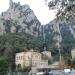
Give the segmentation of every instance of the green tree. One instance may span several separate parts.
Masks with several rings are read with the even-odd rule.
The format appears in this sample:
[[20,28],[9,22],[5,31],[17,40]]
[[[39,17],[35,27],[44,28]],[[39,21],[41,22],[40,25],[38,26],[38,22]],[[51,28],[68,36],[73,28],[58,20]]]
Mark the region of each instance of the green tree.
[[75,58],[71,60],[73,61],[71,62],[73,67],[74,65],[75,67]]
[[9,59],[5,58],[1,58],[3,59],[0,59],[0,74],[2,75],[6,74],[9,70],[9,63],[10,63]]

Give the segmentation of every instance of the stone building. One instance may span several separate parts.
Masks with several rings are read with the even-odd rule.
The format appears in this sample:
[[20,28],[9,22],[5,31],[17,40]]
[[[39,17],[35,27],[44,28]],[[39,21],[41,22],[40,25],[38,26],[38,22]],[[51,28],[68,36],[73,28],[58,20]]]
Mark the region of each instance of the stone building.
[[75,49],[72,49],[71,52],[72,59],[74,59],[75,57]]
[[48,60],[46,60],[42,59],[42,54],[38,52],[31,51],[27,52],[16,53],[15,58],[15,63],[18,68],[18,65],[21,65],[22,69],[29,66],[36,67],[40,67],[38,66],[43,67],[48,66]]

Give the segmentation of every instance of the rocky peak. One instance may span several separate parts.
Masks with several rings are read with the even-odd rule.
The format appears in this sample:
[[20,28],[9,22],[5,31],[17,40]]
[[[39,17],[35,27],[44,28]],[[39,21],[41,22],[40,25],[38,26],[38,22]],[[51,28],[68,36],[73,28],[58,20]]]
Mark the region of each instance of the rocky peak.
[[[75,12],[74,10],[75,8],[72,8],[72,12],[70,12],[68,11],[65,16],[58,16],[58,18],[57,18],[51,22],[44,26],[41,25],[41,24],[35,15],[33,11],[33,10],[30,9],[29,5],[25,4],[27,5],[22,5],[19,3],[15,3],[11,0],[9,1],[9,5],[10,4],[8,9],[7,11],[2,13],[0,16],[0,32],[1,36],[2,34],[10,32],[11,33],[17,33],[21,32],[26,33],[32,35],[36,37],[43,37],[43,38],[46,42],[49,46],[50,45],[54,46],[55,42],[57,45],[57,41],[62,42],[60,41],[64,42],[68,41],[67,42],[71,41],[70,42],[74,40],[75,38],[75,21],[74,23],[75,19]],[[71,16],[69,19],[71,19],[67,21],[65,17],[67,16],[68,15],[68,17]],[[61,17],[63,17],[62,21],[61,18]],[[61,0],[60,0],[61,2],[63,1]],[[68,0],[64,0],[66,1]],[[67,14],[69,13],[69,15]]]
[[[22,5],[18,2],[19,3],[16,3],[11,0],[9,0],[9,7],[7,11],[2,13],[0,16],[0,19],[2,23],[0,23],[4,26],[5,30],[3,31],[7,33],[8,32],[17,32],[15,31],[19,32],[23,32],[34,36],[41,36],[41,31],[40,27],[41,29],[41,24],[35,15],[33,11],[33,10],[30,9],[29,5],[25,4],[27,5]],[[1,28],[2,28],[2,27],[0,24]]]

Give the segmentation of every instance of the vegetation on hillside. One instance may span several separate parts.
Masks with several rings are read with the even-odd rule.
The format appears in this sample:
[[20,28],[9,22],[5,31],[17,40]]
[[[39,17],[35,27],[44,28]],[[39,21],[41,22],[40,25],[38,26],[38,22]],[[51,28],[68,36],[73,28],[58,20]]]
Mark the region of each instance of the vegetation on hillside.
[[[68,59],[71,59],[71,52],[72,48],[75,48],[75,38],[73,37],[74,33],[73,35],[69,29],[70,24],[71,25],[72,29],[75,24],[74,20],[75,22],[75,0],[52,0],[48,3],[48,7],[51,9],[57,9],[57,15],[56,13],[57,18],[56,16],[56,21],[59,25],[60,26],[60,30],[62,38],[62,42],[60,43],[61,45],[61,52],[64,57],[64,60],[65,58],[68,62]],[[54,45],[50,47],[54,47],[52,48],[53,50],[52,51],[53,55],[57,54],[59,52],[57,48],[56,46],[55,48],[55,41],[52,41],[52,43],[49,43],[52,44]],[[49,35],[46,37],[50,38],[48,37],[52,38],[50,36],[52,36],[54,35],[52,34],[49,36]],[[49,28],[46,30],[47,32],[51,30],[52,29],[48,30]],[[75,31],[73,28],[74,32],[75,32]],[[49,47],[51,45],[49,45],[48,43]]]
[[[18,22],[15,21],[15,22],[12,20],[4,20],[3,26],[4,24],[5,28],[5,31],[6,33],[0,36],[0,74],[3,75],[8,71],[14,68],[15,68],[14,61],[15,63],[15,53],[25,51],[29,51],[27,50],[33,49],[41,52],[42,50],[43,52],[43,38],[31,36],[31,35],[25,33],[25,31],[23,34],[23,31],[21,32],[18,31],[22,28],[21,27],[18,23]],[[69,30],[67,29],[69,28],[64,28],[64,26],[62,26],[60,31],[62,36],[61,49],[61,54],[64,58],[66,61],[67,62],[72,62],[67,64],[72,65],[70,64],[75,65],[75,60],[71,60],[71,49],[74,48],[75,48],[75,38],[73,38],[73,37]],[[57,6],[58,11],[57,16],[57,20],[62,20],[64,19],[71,23],[74,22],[75,18],[75,5],[73,4],[71,5],[67,4],[69,3],[65,4],[65,0],[61,0],[61,5],[62,6],[58,8]],[[58,42],[53,40],[54,34],[52,34],[53,31],[49,28],[51,27],[49,27],[45,30],[46,34],[45,40],[46,42],[45,41],[47,49],[47,50],[52,52],[52,56],[54,56],[54,61],[57,60],[59,60],[59,51],[57,47],[56,46],[56,42]],[[56,7],[57,5],[60,1],[60,0],[53,0],[49,3],[49,7],[52,8]],[[31,25],[35,22],[37,22],[36,20],[34,21],[33,19],[32,21],[28,23],[29,22],[24,22],[23,20],[23,23],[27,24],[27,28],[30,29]],[[15,33],[11,33],[11,26],[13,26],[13,24],[16,28],[16,29]],[[38,29],[35,27],[33,29],[34,33],[36,31],[38,32],[39,30],[39,26]],[[30,70],[30,67],[28,67],[27,70]],[[51,34],[48,32],[49,31],[52,33]],[[61,25],[60,22],[59,24]],[[50,64],[50,61],[49,62]]]
[[0,37],[0,55],[10,55],[8,54],[12,53],[10,54],[22,51],[26,49],[32,49],[33,48],[35,50],[39,50],[40,51],[42,47],[43,43],[42,40],[39,39],[24,33],[8,33],[6,34],[5,34],[1,36]]
[[[33,48],[34,50],[39,51],[43,50],[43,43],[41,39],[39,37],[39,39],[27,34],[23,33],[7,33],[5,34],[0,36],[0,74],[3,75],[8,71],[11,70],[13,71],[15,68],[15,53],[25,51],[27,51]],[[10,68],[12,69],[9,69]]]

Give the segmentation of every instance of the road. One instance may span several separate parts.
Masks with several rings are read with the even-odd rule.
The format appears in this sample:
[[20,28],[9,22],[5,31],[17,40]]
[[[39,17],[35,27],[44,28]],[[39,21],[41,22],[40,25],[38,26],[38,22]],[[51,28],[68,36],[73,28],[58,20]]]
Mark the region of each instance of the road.
[[69,75],[75,75],[75,73],[69,73]]

